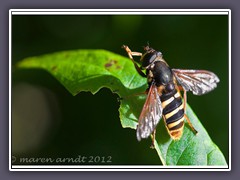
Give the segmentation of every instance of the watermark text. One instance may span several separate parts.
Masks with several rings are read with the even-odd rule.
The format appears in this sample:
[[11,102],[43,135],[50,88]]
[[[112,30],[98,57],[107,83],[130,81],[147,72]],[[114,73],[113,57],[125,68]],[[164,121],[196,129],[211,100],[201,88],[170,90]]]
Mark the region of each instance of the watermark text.
[[27,164],[108,164],[112,163],[112,156],[87,156],[79,155],[76,157],[59,157],[55,158],[49,157],[20,157],[18,158],[14,156],[12,156],[12,163]]

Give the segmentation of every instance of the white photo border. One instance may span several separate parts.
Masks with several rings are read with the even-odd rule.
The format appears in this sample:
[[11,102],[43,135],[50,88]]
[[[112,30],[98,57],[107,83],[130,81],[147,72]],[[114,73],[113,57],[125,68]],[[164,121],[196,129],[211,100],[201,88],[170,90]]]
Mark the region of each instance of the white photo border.
[[[231,171],[231,10],[229,9],[10,9],[9,12],[9,170],[12,171]],[[229,119],[229,166],[173,166],[151,165],[103,165],[87,165],[81,165],[77,166],[69,165],[28,165],[12,165],[11,142],[11,117],[12,107],[11,103],[12,77],[12,15],[228,15],[228,48],[229,68],[228,66],[229,74],[228,73],[229,80]]]

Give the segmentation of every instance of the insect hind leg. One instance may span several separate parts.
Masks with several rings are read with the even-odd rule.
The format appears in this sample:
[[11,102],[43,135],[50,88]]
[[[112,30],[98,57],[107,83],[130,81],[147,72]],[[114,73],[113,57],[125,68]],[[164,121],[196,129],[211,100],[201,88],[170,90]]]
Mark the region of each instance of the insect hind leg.
[[182,88],[182,89],[184,92],[184,97],[183,95],[184,101],[184,116],[188,123],[190,127],[195,134],[199,133],[198,132],[193,126],[190,120],[186,114],[186,110],[187,98],[187,91]]
[[190,120],[186,114],[184,114],[184,116],[188,123],[192,131],[196,134],[199,132],[193,127],[193,126]]

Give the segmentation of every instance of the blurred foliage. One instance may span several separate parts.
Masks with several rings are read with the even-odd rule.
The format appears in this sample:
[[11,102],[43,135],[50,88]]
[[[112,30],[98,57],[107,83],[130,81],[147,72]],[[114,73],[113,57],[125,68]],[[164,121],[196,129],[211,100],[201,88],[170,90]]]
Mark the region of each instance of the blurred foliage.
[[[168,16],[161,15],[157,16],[127,16],[123,15],[113,16],[107,15],[103,16],[12,16],[12,61],[13,67],[20,60],[27,57],[40,55],[64,50],[83,49],[105,49],[119,54],[126,55],[124,51],[120,48],[122,44],[126,44],[134,51],[142,51],[142,47],[148,43],[154,48],[162,52],[169,65],[174,68],[195,69],[204,69],[211,70],[219,76],[220,80],[218,88],[211,93],[200,97],[188,94],[188,102],[191,106],[214,141],[219,146],[228,162],[228,87],[228,16],[176,16],[172,15]],[[26,82],[35,87],[44,87],[53,93],[58,104],[60,124],[48,133],[42,146],[30,151],[18,152],[21,156],[52,157],[74,157],[79,155],[94,156],[113,156],[112,164],[159,164],[157,153],[148,147],[151,143],[150,139],[140,143],[136,141],[135,131],[121,128],[118,116],[118,109],[119,103],[116,96],[106,89],[102,89],[94,96],[87,92],[81,93],[74,97],[70,94],[52,77],[46,71],[26,70],[17,71],[13,70],[13,88],[22,82]],[[91,121],[98,118],[99,121]]]

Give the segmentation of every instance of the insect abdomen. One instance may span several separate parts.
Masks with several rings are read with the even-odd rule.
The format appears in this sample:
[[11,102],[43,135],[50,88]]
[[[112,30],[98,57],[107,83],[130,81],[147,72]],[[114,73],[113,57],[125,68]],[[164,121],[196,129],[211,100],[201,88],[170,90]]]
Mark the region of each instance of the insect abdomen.
[[164,120],[165,120],[165,124],[167,128],[168,132],[172,139],[177,140],[181,138],[183,130],[184,124],[184,110],[181,96],[179,92],[174,89],[174,90],[168,93],[164,94],[160,97],[162,103]]

